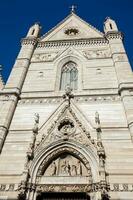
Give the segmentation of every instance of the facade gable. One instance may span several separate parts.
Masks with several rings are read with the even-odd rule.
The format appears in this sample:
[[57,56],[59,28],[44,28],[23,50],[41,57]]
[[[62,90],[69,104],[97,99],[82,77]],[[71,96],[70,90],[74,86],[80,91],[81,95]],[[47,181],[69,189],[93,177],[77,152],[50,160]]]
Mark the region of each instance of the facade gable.
[[94,38],[103,38],[103,33],[102,33],[92,26],[84,21],[79,17],[75,14],[73,13],[70,15],[60,23],[56,26],[50,31],[43,36],[41,37],[41,41],[48,41],[63,40],[80,39],[87,38],[85,39]]

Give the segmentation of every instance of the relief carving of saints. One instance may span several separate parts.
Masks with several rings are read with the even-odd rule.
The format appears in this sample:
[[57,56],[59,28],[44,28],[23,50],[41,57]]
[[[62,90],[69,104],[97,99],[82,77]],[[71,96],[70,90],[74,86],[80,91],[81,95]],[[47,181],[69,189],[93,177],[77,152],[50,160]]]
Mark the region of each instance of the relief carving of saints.
[[72,165],[71,174],[71,176],[77,176],[77,167],[74,165]]
[[56,175],[57,169],[56,163],[54,161],[51,165],[51,174],[52,176]]
[[82,176],[82,166],[80,160],[78,160],[77,165],[77,175]]

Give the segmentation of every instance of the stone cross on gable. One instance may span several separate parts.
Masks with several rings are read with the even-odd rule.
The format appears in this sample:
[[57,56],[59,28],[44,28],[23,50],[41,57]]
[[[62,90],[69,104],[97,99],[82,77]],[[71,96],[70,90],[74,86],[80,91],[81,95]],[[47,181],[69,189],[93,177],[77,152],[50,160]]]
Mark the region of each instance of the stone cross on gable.
[[65,91],[65,95],[64,93],[63,98],[67,100],[69,103],[70,106],[70,102],[71,98],[74,98],[74,95],[72,94],[72,90],[70,86],[68,85],[67,84]]
[[75,13],[75,8],[76,10],[77,6],[73,5],[71,7],[70,5],[71,13]]

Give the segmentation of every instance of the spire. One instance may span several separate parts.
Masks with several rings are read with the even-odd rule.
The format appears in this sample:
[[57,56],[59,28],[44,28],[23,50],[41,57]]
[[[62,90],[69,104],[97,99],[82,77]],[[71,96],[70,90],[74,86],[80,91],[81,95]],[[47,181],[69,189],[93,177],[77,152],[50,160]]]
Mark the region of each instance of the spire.
[[118,29],[116,24],[114,20],[113,21],[110,17],[106,17],[105,19],[104,26],[104,31],[105,33],[110,32],[118,32]]
[[72,5],[71,7],[70,5],[71,13],[75,13],[76,11],[77,6],[76,5]]
[[1,72],[2,70],[2,65],[0,65],[0,90],[4,87],[4,83]]
[[32,26],[30,28],[28,32],[27,37],[30,37],[37,38],[39,35],[41,27],[39,22],[34,22],[36,23]]

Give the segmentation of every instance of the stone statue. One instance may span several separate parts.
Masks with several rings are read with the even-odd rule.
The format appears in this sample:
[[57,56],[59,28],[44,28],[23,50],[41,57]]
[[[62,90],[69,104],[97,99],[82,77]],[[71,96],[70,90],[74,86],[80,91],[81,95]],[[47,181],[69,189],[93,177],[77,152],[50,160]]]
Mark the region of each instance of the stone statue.
[[100,124],[100,121],[99,114],[96,110],[95,115],[95,122],[96,124]]
[[51,164],[51,175],[53,176],[57,174],[57,167],[55,161]]
[[72,94],[72,90],[70,86],[68,85],[67,84],[65,91],[65,95],[64,93],[63,98],[67,100],[70,107],[70,102],[71,98],[74,98],[74,95]]
[[77,167],[74,165],[72,165],[71,174],[71,176],[77,176]]
[[35,113],[34,118],[35,123],[34,124],[33,131],[34,133],[38,133],[38,129],[39,119],[40,118],[38,113]]
[[77,165],[77,175],[82,176],[82,165],[80,161],[81,160],[78,160]]
[[71,174],[71,168],[68,161],[67,163],[66,160],[64,160],[62,165],[61,166],[61,174],[64,175],[70,176]]
[[99,161],[100,167],[104,167],[105,165],[105,158],[104,160],[103,156],[99,156]]
[[38,113],[35,113],[34,117],[35,115],[34,121],[35,119],[35,123],[39,123],[39,118],[40,118]]

